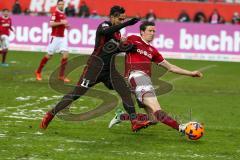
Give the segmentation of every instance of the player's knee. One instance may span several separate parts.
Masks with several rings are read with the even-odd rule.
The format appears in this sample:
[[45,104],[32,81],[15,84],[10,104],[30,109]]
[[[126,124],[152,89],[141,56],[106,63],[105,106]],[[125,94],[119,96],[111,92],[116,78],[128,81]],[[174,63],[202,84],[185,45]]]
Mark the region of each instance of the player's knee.
[[53,58],[52,57],[52,55],[50,54],[46,54],[45,57],[49,59]]
[[66,58],[70,57],[69,56],[68,52],[64,52],[62,58],[66,59]]

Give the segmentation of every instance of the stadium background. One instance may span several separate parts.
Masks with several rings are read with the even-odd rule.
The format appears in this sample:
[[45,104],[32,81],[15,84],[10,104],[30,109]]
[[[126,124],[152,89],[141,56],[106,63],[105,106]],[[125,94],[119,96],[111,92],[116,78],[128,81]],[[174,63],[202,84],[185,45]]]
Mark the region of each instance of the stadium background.
[[[232,17],[234,13],[240,10],[240,5],[236,4],[230,4],[207,2],[203,3],[191,2],[148,1],[140,1],[136,0],[124,1],[108,1],[94,1],[88,0],[83,2],[88,5],[90,12],[95,11],[102,17],[106,17],[108,14],[108,9],[116,3],[125,7],[127,11],[127,15],[130,17],[138,15],[138,16],[142,17],[152,9],[157,17],[157,24],[158,32],[155,39],[155,44],[160,44],[156,46],[161,53],[167,58],[193,59],[208,60],[235,61],[240,61],[239,50],[240,52],[240,33],[237,26],[218,24],[213,28],[211,25],[205,24],[189,24],[185,23],[179,24],[174,21],[184,9],[188,14],[192,18],[196,12],[200,10],[206,14],[206,18],[210,16],[214,9],[218,10],[220,14],[227,23],[231,22]],[[33,51],[45,51],[48,40],[48,36],[51,31],[48,25],[49,18],[45,16],[30,16],[26,17],[17,15],[13,15],[13,25],[16,31],[15,33],[10,36],[11,44],[10,49],[16,50]],[[90,53],[94,45],[93,35],[97,25],[102,20],[90,19],[80,19],[76,17],[68,18],[71,25],[69,36],[70,52],[73,53]],[[52,0],[47,1],[41,0],[19,0],[23,11],[29,9],[31,13],[47,13],[46,15],[50,14],[54,9],[56,1]],[[138,27],[135,26],[122,30],[123,35],[134,34],[138,34]],[[7,8],[11,9],[12,5],[15,1],[1,1],[0,9]],[[71,3],[77,11],[83,1],[75,0],[68,0],[66,4]],[[22,21],[22,19],[27,19],[30,21]]]
[[[164,109],[172,115],[179,116],[185,123],[189,118],[189,109],[192,113],[191,116],[193,120],[204,122],[206,130],[204,137],[198,141],[189,141],[164,125],[159,125],[151,127],[136,134],[131,132],[129,125],[125,122],[112,129],[107,128],[108,123],[114,115],[114,111],[92,120],[76,123],[63,121],[56,118],[46,132],[40,131],[38,127],[41,119],[45,112],[57,102],[62,97],[62,93],[57,93],[48,86],[48,78],[59,64],[60,55],[55,55],[45,68],[43,74],[43,82],[35,82],[34,72],[40,60],[44,54],[45,48],[48,43],[49,22],[49,14],[54,8],[57,0],[19,0],[23,10],[30,9],[32,13],[28,15],[11,15],[15,32],[11,37],[10,51],[7,60],[11,66],[7,68],[0,67],[0,159],[112,159],[116,160],[129,159],[183,159],[236,160],[240,159],[239,132],[240,132],[239,121],[240,87],[239,68],[240,54],[239,49],[240,45],[239,26],[230,24],[233,14],[240,11],[240,5],[235,1],[207,1],[203,2],[195,1],[163,1],[151,0],[147,1],[137,0],[122,1],[118,0],[85,0],[91,11],[96,10],[101,17],[105,19],[111,6],[116,4],[123,5],[126,9],[129,17],[139,14],[142,18],[152,8],[158,17],[156,21],[158,30],[154,44],[158,46],[158,50],[173,63],[182,67],[192,70],[198,69],[203,72],[204,78],[199,80],[171,74],[164,75],[161,79],[174,85],[174,90],[168,94],[157,96]],[[84,64],[93,46],[92,35],[96,26],[103,19],[80,18],[76,16],[68,18],[72,28],[68,34],[71,53],[79,53],[82,58],[81,64]],[[175,21],[184,8],[192,18],[197,11],[202,10],[208,18],[213,10],[217,9],[227,22],[223,24],[214,24],[180,23]],[[102,100],[85,97],[75,103],[72,107],[74,113],[87,111],[96,107]],[[12,9],[15,0],[0,0],[0,9],[7,8]],[[74,85],[77,81],[83,67],[82,66],[69,75]],[[190,45],[196,43],[196,39],[191,41],[194,35],[206,37],[206,41],[196,47]],[[124,34],[138,33],[138,25],[123,30]],[[167,38],[172,39],[174,45],[168,40],[163,48],[159,42]],[[71,0],[77,10],[82,2],[78,0]],[[119,57],[118,67],[123,68],[124,57]],[[96,89],[108,92],[103,85],[97,85]],[[186,49],[180,47],[181,38]],[[71,59],[80,55],[72,54]],[[110,92],[113,96],[117,96],[115,92]],[[187,35],[179,36],[186,31]],[[191,59],[202,59],[195,61]],[[118,107],[122,107],[119,102]]]

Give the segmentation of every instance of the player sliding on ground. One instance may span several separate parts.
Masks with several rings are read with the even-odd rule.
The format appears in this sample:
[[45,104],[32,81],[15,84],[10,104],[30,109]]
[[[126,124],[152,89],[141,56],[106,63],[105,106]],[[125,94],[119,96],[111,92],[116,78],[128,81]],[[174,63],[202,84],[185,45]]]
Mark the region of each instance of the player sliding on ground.
[[[125,75],[128,79],[128,81],[140,105],[143,106],[147,113],[150,115],[152,123],[150,124],[155,124],[159,121],[183,133],[187,124],[179,124],[176,120],[171,117],[165,112],[162,110],[155,94],[154,88],[151,81],[151,66],[152,62],[164,67],[169,71],[177,74],[189,76],[194,77],[203,77],[202,73],[198,71],[189,71],[181,68],[170,63],[162,57],[162,56],[150,43],[153,39],[156,31],[154,22],[143,22],[140,26],[140,36],[132,35],[127,38],[127,43],[130,43],[136,46],[135,51],[127,52],[125,59]],[[122,113],[119,111],[109,124],[109,128],[116,124],[121,122],[120,118]]]
[[56,11],[53,13],[50,21],[50,25],[52,28],[52,30],[50,42],[47,48],[47,53],[42,59],[39,65],[37,70],[35,71],[36,79],[37,81],[41,81],[42,79],[41,73],[43,68],[51,57],[52,57],[55,52],[58,52],[62,54],[61,65],[58,79],[63,81],[66,82],[70,82],[70,80],[64,76],[65,67],[66,67],[68,59],[68,44],[67,39],[64,35],[64,30],[68,28],[69,26],[68,21],[67,23],[66,17],[64,13],[64,0],[58,0],[57,3]]
[[109,89],[114,89],[121,97],[124,107],[128,114],[129,114],[132,126],[132,131],[137,131],[149,125],[151,121],[138,121],[137,118],[133,101],[131,97],[131,92],[123,77],[119,74],[115,68],[115,61],[111,59],[120,51],[112,51],[111,48],[112,44],[116,44],[117,47],[121,40],[121,35],[119,31],[123,28],[137,23],[140,19],[133,18],[128,21],[124,22],[126,16],[125,13],[125,9],[119,6],[113,6],[110,11],[110,21],[105,21],[98,26],[96,33],[96,39],[94,51],[90,57],[77,85],[71,93],[65,95],[61,101],[51,110],[47,112],[42,121],[39,128],[46,129],[49,123],[58,112],[69,106],[72,102],[76,100],[86,93],[88,89],[101,82]]

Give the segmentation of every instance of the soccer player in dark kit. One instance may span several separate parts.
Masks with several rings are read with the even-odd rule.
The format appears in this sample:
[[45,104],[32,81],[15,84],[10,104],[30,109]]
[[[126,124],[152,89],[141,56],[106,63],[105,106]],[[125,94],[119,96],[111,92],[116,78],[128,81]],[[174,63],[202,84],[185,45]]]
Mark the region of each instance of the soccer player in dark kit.
[[40,125],[40,128],[46,129],[51,121],[58,112],[69,106],[72,102],[76,100],[81,96],[85,94],[88,90],[90,88],[96,84],[102,82],[109,89],[114,89],[120,95],[125,109],[130,116],[130,119],[132,127],[132,131],[135,132],[150,125],[150,121],[138,121],[135,109],[130,90],[128,86],[123,77],[119,74],[115,68],[114,56],[123,50],[116,49],[116,46],[119,46],[122,38],[121,37],[120,30],[125,27],[136,24],[140,20],[136,18],[133,18],[125,22],[124,21],[126,17],[124,8],[120,6],[113,6],[110,11],[110,21],[105,21],[98,26],[96,33],[95,47],[92,54],[88,60],[87,65],[84,70],[77,85],[71,93],[66,94],[60,102],[52,109],[46,113]]

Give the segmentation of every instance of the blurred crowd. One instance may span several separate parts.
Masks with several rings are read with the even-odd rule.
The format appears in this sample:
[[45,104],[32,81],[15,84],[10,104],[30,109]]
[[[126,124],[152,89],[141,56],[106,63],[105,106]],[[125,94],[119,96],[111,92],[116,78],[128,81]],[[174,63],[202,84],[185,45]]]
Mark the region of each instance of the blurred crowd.
[[[222,24],[226,23],[226,22],[216,8],[210,15],[208,18],[204,13],[205,12],[200,11],[196,12],[194,16],[194,17],[191,18],[185,10],[182,11],[179,16],[177,20],[180,22],[188,22],[203,23],[218,24]],[[231,23],[234,24],[240,24],[240,17],[238,12],[234,12],[233,16],[232,17]]]
[[[204,12],[200,11],[196,12],[194,16],[190,17],[188,13],[184,10],[180,13],[178,18],[177,19],[178,22],[188,22],[203,23],[218,24],[222,24],[226,23],[225,19],[223,18],[219,12],[215,8],[209,17],[206,16]],[[65,9],[65,14],[70,17],[76,17],[74,16],[85,18],[90,18],[97,19],[101,17],[95,9],[91,11],[85,1],[81,1],[80,8],[79,6],[78,12],[75,8],[70,2]],[[16,14],[35,15],[46,15],[50,13],[42,12],[32,12],[28,9],[22,11],[21,6],[19,0],[16,0],[12,8],[12,14]],[[154,21],[159,20],[153,10],[150,9],[148,13],[143,18],[148,21]],[[238,12],[235,12],[232,17],[232,21],[229,23],[236,24],[240,24],[240,17]],[[235,3],[240,3],[240,0],[195,0],[198,1],[224,2]],[[137,13],[136,17],[137,17],[141,18]]]
[[[78,10],[80,11],[78,13],[74,6],[70,2],[65,9],[65,14],[69,17],[74,17],[76,16],[84,18],[100,18],[96,10],[92,10],[90,13],[90,10],[85,1],[82,1],[80,6]],[[51,13],[41,12],[32,12],[28,9],[26,9],[23,11],[20,3],[19,0],[16,0],[12,8],[12,14],[18,15],[16,14],[33,15],[47,15]]]

